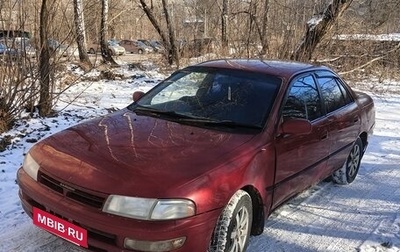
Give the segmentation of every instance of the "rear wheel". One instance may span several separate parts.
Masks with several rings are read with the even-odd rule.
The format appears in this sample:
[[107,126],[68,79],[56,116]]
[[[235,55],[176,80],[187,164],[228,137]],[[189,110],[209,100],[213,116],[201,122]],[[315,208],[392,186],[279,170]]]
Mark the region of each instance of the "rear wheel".
[[356,177],[357,176],[362,157],[363,153],[363,146],[362,142],[360,138],[357,138],[357,139],[354,144],[346,161],[342,167],[333,173],[332,178],[333,181],[338,184],[349,184],[353,182]]
[[252,223],[252,200],[248,193],[242,190],[238,190],[232,197],[218,219],[208,251],[211,252],[244,252],[248,246]]
[[139,49],[138,52],[139,54],[143,54],[143,50],[141,49]]
[[96,53],[94,49],[92,48],[90,48],[89,51],[90,54],[95,54]]

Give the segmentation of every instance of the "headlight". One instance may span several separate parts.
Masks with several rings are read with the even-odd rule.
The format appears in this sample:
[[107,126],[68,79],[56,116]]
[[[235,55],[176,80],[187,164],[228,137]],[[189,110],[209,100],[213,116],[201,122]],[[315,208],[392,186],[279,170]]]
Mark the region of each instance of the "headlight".
[[37,181],[37,176],[39,168],[39,167],[38,163],[34,160],[30,154],[28,153],[25,157],[23,164],[23,168],[26,173],[33,179],[36,181]]
[[192,201],[184,199],[156,199],[144,198],[130,197],[115,195],[110,195],[107,200],[103,208],[103,211],[109,213],[136,219],[151,220],[168,220],[179,219],[192,216],[195,214],[195,206]]

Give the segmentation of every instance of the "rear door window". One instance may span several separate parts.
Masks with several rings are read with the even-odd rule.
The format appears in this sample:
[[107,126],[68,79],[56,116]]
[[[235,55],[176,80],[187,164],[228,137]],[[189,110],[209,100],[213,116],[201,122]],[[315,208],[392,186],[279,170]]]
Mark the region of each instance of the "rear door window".
[[327,113],[330,113],[341,108],[345,106],[353,101],[351,96],[346,89],[335,76],[318,76],[317,74],[317,79],[320,86],[322,96]]

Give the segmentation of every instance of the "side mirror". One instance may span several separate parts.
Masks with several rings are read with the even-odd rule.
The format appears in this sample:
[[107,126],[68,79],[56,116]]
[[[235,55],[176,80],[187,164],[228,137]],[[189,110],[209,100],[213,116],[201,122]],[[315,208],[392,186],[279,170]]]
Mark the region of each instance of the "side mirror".
[[134,102],[135,102],[141,98],[145,93],[141,91],[135,91],[132,96]]
[[312,129],[312,126],[310,121],[305,119],[298,118],[295,118],[291,119],[284,119],[284,120],[280,126],[280,133],[284,134],[288,134],[303,135],[311,133]]

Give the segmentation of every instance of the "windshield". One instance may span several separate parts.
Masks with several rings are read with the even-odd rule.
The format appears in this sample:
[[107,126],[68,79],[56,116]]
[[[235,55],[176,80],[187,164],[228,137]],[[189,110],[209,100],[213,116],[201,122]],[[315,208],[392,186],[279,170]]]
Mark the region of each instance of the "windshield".
[[198,122],[199,124],[212,123],[216,126],[233,125],[244,127],[262,128],[268,116],[281,82],[280,78],[250,72],[235,70],[230,70],[199,67],[189,67],[187,69],[177,72],[144,95],[141,99],[134,104],[130,108],[136,111],[144,111],[166,116],[168,113],[167,119],[178,119],[182,122]]

